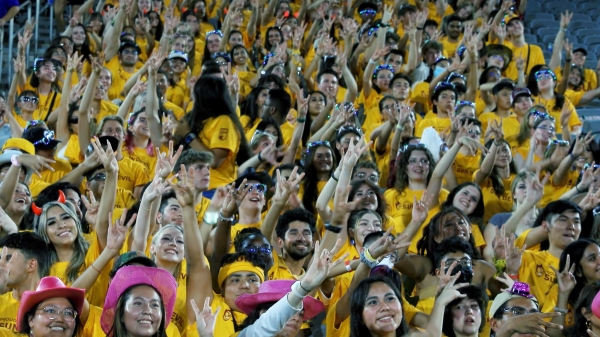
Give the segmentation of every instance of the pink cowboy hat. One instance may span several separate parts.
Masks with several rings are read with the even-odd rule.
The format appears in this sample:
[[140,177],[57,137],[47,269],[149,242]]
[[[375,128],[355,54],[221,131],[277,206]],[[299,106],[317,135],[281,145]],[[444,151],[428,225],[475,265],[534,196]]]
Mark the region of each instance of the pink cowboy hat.
[[139,285],[147,285],[152,287],[160,294],[165,310],[165,328],[169,325],[174,308],[176,298],[177,286],[176,281],[172,275],[164,269],[141,266],[124,266],[118,270],[111,282],[107,293],[100,321],[103,332],[108,336],[112,336],[112,329],[116,312],[116,307],[120,297],[130,288]]
[[[258,293],[254,294],[244,294],[237,298],[235,302],[236,306],[243,312],[248,315],[259,305],[265,303],[278,301],[291,291],[291,286],[297,281],[293,280],[273,280],[262,283],[259,288]],[[310,296],[306,296],[303,301],[303,306],[304,314],[303,319],[304,321],[309,320],[326,309],[322,302]]]
[[83,289],[67,287],[59,278],[51,276],[42,278],[36,290],[37,291],[25,291],[22,297],[18,311],[17,320],[17,330],[21,332],[28,326],[26,314],[34,307],[46,299],[55,298],[64,298],[68,299],[78,314],[81,314],[85,298],[85,290]]

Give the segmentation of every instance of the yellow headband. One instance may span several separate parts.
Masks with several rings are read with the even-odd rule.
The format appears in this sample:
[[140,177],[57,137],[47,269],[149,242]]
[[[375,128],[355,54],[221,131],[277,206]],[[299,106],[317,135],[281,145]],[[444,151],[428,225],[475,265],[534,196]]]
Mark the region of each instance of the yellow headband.
[[222,266],[218,275],[218,282],[219,286],[222,286],[227,277],[232,274],[238,272],[251,272],[256,274],[260,279],[261,283],[265,282],[264,281],[264,271],[262,268],[255,266],[251,263],[245,260],[241,260]]

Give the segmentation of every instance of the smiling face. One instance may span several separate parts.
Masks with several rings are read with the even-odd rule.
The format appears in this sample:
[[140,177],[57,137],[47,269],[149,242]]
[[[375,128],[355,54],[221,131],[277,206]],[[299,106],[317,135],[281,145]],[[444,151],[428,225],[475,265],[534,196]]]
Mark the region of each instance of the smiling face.
[[268,41],[271,46],[277,46],[280,42],[281,44],[282,40],[280,32],[274,29],[272,29],[268,31],[267,35]]
[[[516,297],[506,302],[505,307],[508,308],[521,308],[531,313],[534,312],[538,312],[538,305],[532,300],[528,298],[522,297]],[[491,318],[490,321],[490,326],[493,331],[498,331],[502,325],[506,323],[509,319],[519,316],[514,316],[513,312],[509,310],[508,312],[504,312],[501,319]],[[527,334],[514,333],[511,337],[529,337],[533,335]]]
[[572,63],[583,67],[585,63],[586,59],[586,55],[581,51],[575,51],[577,52],[573,52],[572,59]]
[[453,212],[449,212],[442,217],[439,222],[438,235],[434,238],[436,242],[440,242],[446,239],[457,236],[466,241],[468,241],[470,237],[471,227],[467,219],[458,214]]
[[382,225],[381,218],[375,214],[370,212],[362,215],[355,225],[354,228],[349,230],[350,236],[354,239],[356,247],[363,247],[365,237],[370,234],[374,232],[382,230]]
[[63,64],[67,64],[67,56],[66,52],[62,49],[58,47],[57,47],[52,50],[51,57],[52,59],[60,61]]
[[127,67],[134,66],[138,60],[138,53],[136,49],[132,47],[127,47],[122,50],[120,54],[120,58],[122,65],[127,66]]
[[578,239],[581,231],[581,222],[580,215],[576,212],[572,210],[568,210],[556,215],[551,216],[550,223],[547,221],[542,221],[542,226],[549,231],[549,240],[552,244],[561,249],[565,249],[570,244]]
[[[27,320],[31,331],[30,336],[73,337],[76,325],[76,321],[68,322],[64,320],[64,310],[74,311],[72,304],[65,298],[50,298],[39,303],[36,307],[37,309],[32,317]],[[63,311],[54,319],[49,319],[44,309],[45,307],[47,311]]]
[[458,336],[477,336],[479,328],[482,322],[482,315],[480,306],[475,299],[463,298],[458,304],[454,305],[451,309],[453,325],[453,329]]
[[481,194],[475,186],[470,185],[466,186],[459,191],[454,198],[452,205],[460,210],[467,215],[470,215],[474,211],[478,204],[481,198]]
[[158,235],[153,238],[150,250],[151,255],[154,255],[159,263],[180,263],[184,257],[184,243],[183,234],[179,229],[172,227],[159,231]]
[[448,22],[447,27],[448,35],[450,38],[455,39],[459,38],[462,32],[462,23],[459,21],[451,21],[453,22]]
[[135,136],[150,138],[148,123],[147,121],[145,112],[140,112],[135,119],[134,123],[130,126],[130,130]]
[[510,37],[514,38],[518,37],[522,35],[524,31],[524,26],[522,22],[517,19],[513,19],[507,24],[506,29],[507,27],[507,33]]
[[386,284],[382,282],[376,282],[371,285],[365,301],[362,316],[364,324],[368,328],[372,335],[386,335],[394,332],[401,324],[403,315],[402,311],[401,300],[395,294],[393,290]]
[[210,54],[215,53],[219,51],[219,47],[222,39],[220,35],[216,34],[211,34],[206,37],[206,45]]
[[330,96],[336,97],[339,86],[338,88],[338,79],[335,75],[331,74],[323,74],[320,79],[319,84],[319,91],[320,91]]
[[222,288],[225,301],[230,308],[236,311],[241,312],[235,304],[235,300],[240,296],[244,294],[253,294],[257,293],[261,282],[259,276],[252,272],[246,271],[239,271],[228,276],[226,279]]
[[408,159],[407,171],[409,180],[418,181],[426,181],[429,173],[429,167],[430,163],[428,157],[424,151],[416,150],[412,150]]
[[154,336],[160,328],[163,315],[160,295],[155,289],[147,285],[140,285],[132,289],[128,292],[124,307],[124,313],[123,318],[124,324],[129,336],[134,336],[138,337],[147,336]]
[[[234,52],[233,53],[233,61],[234,61],[236,65],[245,65],[248,59],[248,54],[245,48],[236,48]],[[232,45],[231,42],[231,38],[230,41],[230,45]],[[240,34],[235,34],[238,35]]]
[[331,151],[328,147],[324,146],[320,146],[314,149],[315,153],[314,157],[313,164],[318,173],[328,172],[331,171],[333,163],[333,155]]
[[46,233],[51,243],[56,246],[69,246],[76,240],[78,233],[77,223],[61,206],[53,206],[48,209],[46,216]]
[[283,248],[283,251],[294,260],[298,261],[309,255],[312,250],[313,242],[312,231],[308,223],[297,221],[293,221],[289,223],[289,227],[285,233],[284,238],[277,238],[277,242],[280,248]]
[[509,144],[502,142],[502,143],[499,147],[496,153],[495,164],[493,164],[499,168],[504,168],[511,164],[512,158],[512,153],[511,153]]
[[36,76],[42,81],[53,82],[56,80],[57,74],[54,66],[52,62],[48,61],[47,61],[42,64],[39,67],[36,71]]
[[247,212],[253,214],[257,212],[261,212],[264,206],[266,201],[264,191],[260,191],[257,188],[253,187],[261,182],[254,180],[250,180],[246,183],[253,186],[251,190],[247,193],[245,197],[242,201],[239,208],[240,212]]
[[582,81],[582,75],[579,69],[573,68],[572,68],[569,74],[569,85],[576,87],[579,86]]
[[163,210],[163,211],[157,214],[157,220],[164,226],[169,224],[181,226],[183,222],[182,215],[182,209],[179,203],[176,198],[170,198],[167,200],[167,204]]
[[551,74],[541,74],[538,76],[536,76],[537,84],[539,91],[542,92],[550,91],[554,90],[555,82]]
[[85,41],[86,33],[84,27],[78,25],[73,28],[72,36],[71,37],[76,47],[77,46],[82,46]]
[[383,91],[387,90],[389,87],[390,82],[393,77],[394,74],[389,70],[385,69],[380,69],[382,70],[379,70],[374,81],[375,86],[376,85]]
[[576,275],[583,276],[588,283],[600,281],[600,247],[596,244],[592,243],[587,246],[579,263],[579,268],[575,271]]
[[548,144],[551,139],[553,139],[556,131],[554,122],[550,120],[543,120],[533,131],[533,136],[539,141],[543,144]]
[[376,192],[367,184],[362,184],[357,190],[353,198],[361,198],[361,202],[359,204],[357,209],[368,209],[374,211],[378,208],[378,202]]

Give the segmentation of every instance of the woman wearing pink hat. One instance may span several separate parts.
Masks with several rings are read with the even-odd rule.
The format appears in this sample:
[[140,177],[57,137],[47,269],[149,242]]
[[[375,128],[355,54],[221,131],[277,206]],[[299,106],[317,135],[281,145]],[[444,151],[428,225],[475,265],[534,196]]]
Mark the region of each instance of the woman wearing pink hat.
[[101,327],[107,337],[145,336],[166,337],[166,328],[170,322],[174,308],[176,298],[177,284],[173,276],[165,270],[158,268],[135,266],[125,266],[118,270],[109,287],[101,318]]
[[[41,279],[36,291],[25,291],[21,299],[17,317],[17,330],[32,337],[58,336],[71,337],[75,336],[78,331],[81,330],[83,325],[79,317],[84,312],[85,292],[83,289],[73,288],[66,287],[64,283],[57,277],[45,277]],[[11,336],[13,333],[2,329],[0,336]]]

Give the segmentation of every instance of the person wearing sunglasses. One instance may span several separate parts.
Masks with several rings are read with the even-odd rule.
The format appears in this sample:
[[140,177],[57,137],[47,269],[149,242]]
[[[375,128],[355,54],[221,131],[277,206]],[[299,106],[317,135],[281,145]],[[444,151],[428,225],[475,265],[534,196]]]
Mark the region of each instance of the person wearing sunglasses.
[[[33,65],[34,71],[31,76],[30,80],[25,86],[18,89],[23,90],[30,90],[36,92],[38,96],[38,107],[33,115],[33,119],[46,120],[49,114],[58,107],[62,95],[55,64],[51,59],[39,58],[35,60]],[[23,64],[22,71],[24,72],[26,67]]]
[[541,105],[535,105],[530,107],[520,121],[520,125],[518,134],[510,137],[506,139],[511,145],[511,150],[514,156],[516,152],[519,147],[528,147],[533,130],[533,125],[537,116],[547,114],[546,108]]
[[[523,146],[518,148],[515,155],[515,163],[518,171],[524,168],[534,171],[537,166],[546,169],[550,164],[549,160],[543,161],[547,149],[551,142],[555,140],[557,130],[556,129],[556,123],[554,117],[548,114],[539,114],[534,120],[531,139],[528,147]],[[527,162],[528,158],[532,158],[532,161]]]
[[571,101],[557,91],[556,87],[557,83],[557,78],[553,71],[544,65],[538,65],[533,67],[527,78],[527,86],[533,95],[534,100],[534,104],[539,104],[544,105],[549,114],[558,122],[556,126],[556,133],[563,133],[562,129],[566,127],[571,134],[580,134],[582,123],[578,116],[575,108]]

